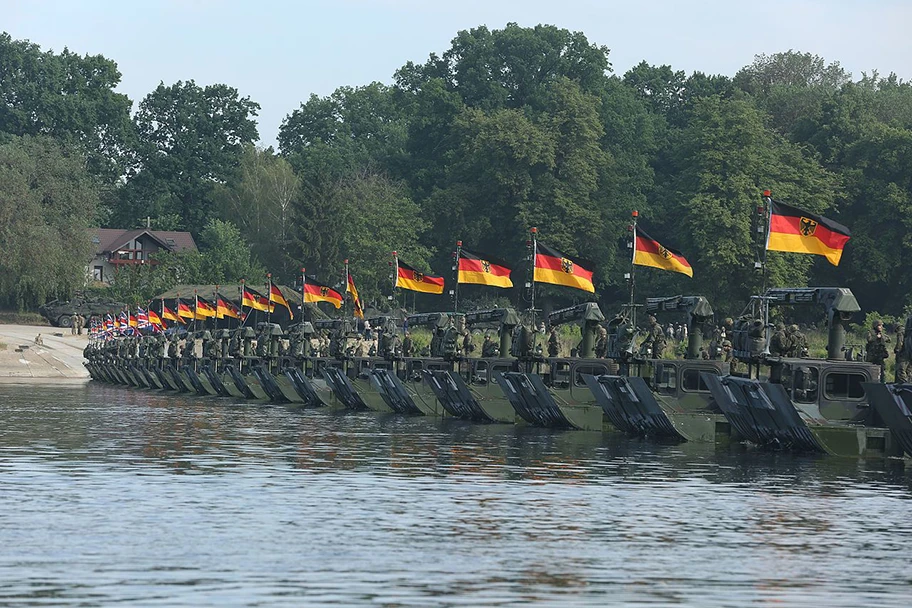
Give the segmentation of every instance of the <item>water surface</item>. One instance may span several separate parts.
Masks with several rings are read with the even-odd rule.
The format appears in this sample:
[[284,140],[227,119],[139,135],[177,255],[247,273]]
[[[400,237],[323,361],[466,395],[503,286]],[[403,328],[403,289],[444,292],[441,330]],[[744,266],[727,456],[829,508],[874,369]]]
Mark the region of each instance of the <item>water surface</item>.
[[560,431],[364,413],[341,413],[173,395],[90,383],[85,388],[0,387],[0,604],[9,606],[126,604],[131,605],[352,605],[415,606],[559,604],[565,606],[624,604],[723,606],[767,603],[808,606],[912,605],[910,542],[912,538],[912,476],[901,463],[770,454],[693,444],[661,445],[610,434]]

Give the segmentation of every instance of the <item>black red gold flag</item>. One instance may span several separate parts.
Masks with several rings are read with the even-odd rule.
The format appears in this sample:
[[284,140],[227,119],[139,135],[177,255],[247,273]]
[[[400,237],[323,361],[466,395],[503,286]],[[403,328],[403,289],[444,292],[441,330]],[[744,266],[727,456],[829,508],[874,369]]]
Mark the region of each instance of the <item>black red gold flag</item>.
[[569,256],[538,242],[536,255],[534,263],[534,281],[566,286],[590,292],[595,292],[593,281],[594,265],[586,260]]
[[395,287],[424,293],[439,294],[443,293],[444,287],[444,277],[425,274],[404,263],[400,260],[397,260],[397,274]]
[[691,265],[681,253],[673,249],[664,246],[637,227],[634,247],[633,264],[648,266],[681,273],[690,277],[694,276]]
[[344,299],[340,293],[334,289],[319,283],[308,277],[305,282],[304,287],[304,301],[311,303],[324,301],[333,304],[336,309],[341,307]]
[[458,283],[469,284],[478,284],[506,288],[514,287],[510,278],[511,269],[501,260],[485,254],[471,252],[463,248],[459,252],[459,259],[457,275]]
[[820,255],[824,256],[832,264],[838,266],[844,248],[851,235],[850,229],[825,217],[804,211],[777,201],[771,201],[770,221],[767,245],[768,250]]

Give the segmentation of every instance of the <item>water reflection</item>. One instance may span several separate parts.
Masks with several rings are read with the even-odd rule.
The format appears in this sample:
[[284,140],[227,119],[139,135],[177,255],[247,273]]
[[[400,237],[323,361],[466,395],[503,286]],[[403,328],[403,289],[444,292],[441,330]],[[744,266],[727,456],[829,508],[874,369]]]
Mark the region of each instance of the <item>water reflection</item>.
[[360,413],[334,413],[216,399],[202,399],[92,385],[84,388],[34,389],[0,387],[0,543],[0,601],[5,605],[128,603],[133,604],[252,604],[512,605],[530,602],[593,605],[632,603],[723,605],[754,603],[907,606],[910,600],[908,567],[910,476],[901,462],[857,461],[763,453],[695,444],[661,445],[611,435]]

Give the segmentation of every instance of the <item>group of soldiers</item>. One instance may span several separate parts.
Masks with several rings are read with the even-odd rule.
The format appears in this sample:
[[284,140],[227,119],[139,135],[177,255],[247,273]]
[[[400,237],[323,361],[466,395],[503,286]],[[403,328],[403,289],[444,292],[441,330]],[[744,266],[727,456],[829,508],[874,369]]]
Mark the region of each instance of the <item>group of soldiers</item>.
[[808,357],[808,344],[807,339],[797,324],[793,324],[786,327],[784,323],[778,322],[775,327],[775,330],[770,339],[769,348],[771,355],[785,357]]
[[[895,373],[894,382],[899,383],[904,383],[912,380],[912,317],[908,317],[902,329],[897,328],[896,335],[896,342],[892,349],[895,356]],[[866,337],[865,354],[865,361],[880,366],[880,379],[883,383],[886,379],[886,362],[889,357],[889,345],[891,340],[884,328],[882,320],[875,320]]]

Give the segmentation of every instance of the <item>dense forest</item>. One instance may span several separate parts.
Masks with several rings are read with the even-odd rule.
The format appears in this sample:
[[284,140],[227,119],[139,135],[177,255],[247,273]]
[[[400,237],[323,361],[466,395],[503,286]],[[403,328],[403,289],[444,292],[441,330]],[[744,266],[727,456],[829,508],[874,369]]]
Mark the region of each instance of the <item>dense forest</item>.
[[[121,76],[114,60],[49,50],[0,34],[0,306],[25,309],[84,287],[90,227],[139,228],[149,216],[153,229],[189,230],[200,245],[200,253],[162,255],[158,265],[118,275],[111,294],[138,302],[174,284],[261,281],[267,269],[280,281],[293,285],[302,265],[327,284],[339,283],[343,258],[348,258],[363,297],[379,305],[387,301],[391,250],[417,268],[450,277],[454,241],[514,263],[514,284],[523,285],[529,226],[537,226],[544,243],[595,262],[597,296],[607,312],[625,298],[630,251],[625,247],[631,210],[639,210],[640,224],[663,244],[681,251],[694,267],[694,278],[645,267],[636,273],[640,295],[705,294],[717,309],[734,314],[759,286],[752,222],[764,188],[780,200],[833,219],[853,230],[839,268],[816,256],[770,252],[771,285],[843,285],[852,288],[865,308],[900,315],[912,291],[912,189],[912,87],[893,76],[847,74],[837,62],[794,50],[760,56],[732,76],[684,72],[643,62],[621,75],[613,73],[608,48],[591,43],[583,34],[544,24],[530,29],[510,23],[500,31],[482,27],[458,33],[449,48],[419,64],[407,62],[385,83],[339,88],[327,97],[312,96],[290,110],[277,135],[278,150],[258,148],[257,104],[227,84],[162,83],[137,104],[115,91]],[[510,292],[469,286],[460,292],[466,308],[495,300],[520,304],[522,287]],[[574,303],[590,294],[547,286],[540,291],[546,307]],[[418,296],[423,308],[447,306],[446,296]]]

